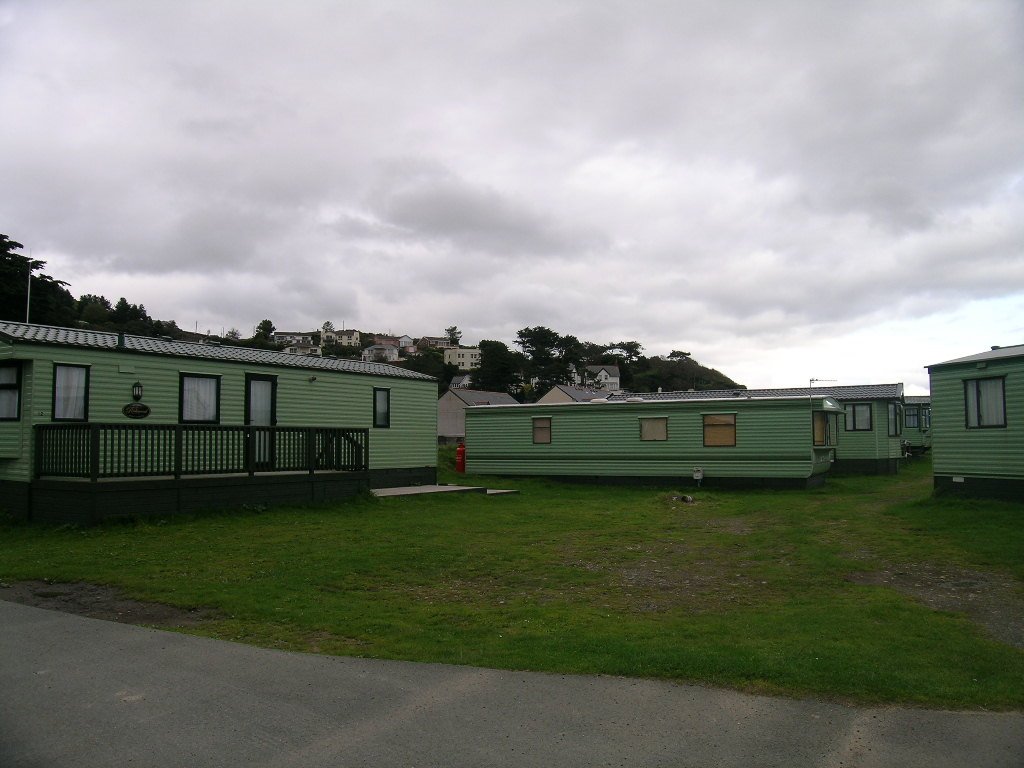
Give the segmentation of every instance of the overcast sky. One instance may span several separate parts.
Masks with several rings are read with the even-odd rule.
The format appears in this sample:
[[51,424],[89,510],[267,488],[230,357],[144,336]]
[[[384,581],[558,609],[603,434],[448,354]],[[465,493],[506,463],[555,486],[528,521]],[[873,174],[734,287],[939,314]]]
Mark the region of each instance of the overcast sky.
[[817,376],[844,384],[905,382],[909,394],[926,391],[925,365],[1024,340],[1024,3],[1014,0],[839,2],[601,2],[477,2],[208,2],[0,0],[0,227],[73,290],[144,303],[151,315],[193,329],[251,328],[265,317],[285,331],[323,324],[431,336],[456,323],[469,343],[485,338],[512,342],[519,327],[541,325],[597,343],[638,339],[650,355],[681,349],[748,386],[798,386]]

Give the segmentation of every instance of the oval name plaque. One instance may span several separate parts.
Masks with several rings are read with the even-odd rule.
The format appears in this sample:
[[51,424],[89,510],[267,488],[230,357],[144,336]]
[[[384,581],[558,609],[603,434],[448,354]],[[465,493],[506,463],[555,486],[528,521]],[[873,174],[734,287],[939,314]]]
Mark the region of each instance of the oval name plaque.
[[122,411],[125,416],[131,419],[143,419],[150,415],[151,411],[149,406],[142,403],[129,403],[123,407]]

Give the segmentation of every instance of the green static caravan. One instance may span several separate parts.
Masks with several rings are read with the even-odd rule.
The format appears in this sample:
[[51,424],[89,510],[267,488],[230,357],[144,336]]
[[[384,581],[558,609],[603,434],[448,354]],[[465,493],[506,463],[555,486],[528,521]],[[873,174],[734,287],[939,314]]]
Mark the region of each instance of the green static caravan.
[[932,458],[935,490],[953,491],[972,495],[998,497],[1019,501],[1024,500],[1024,344],[1008,347],[994,347],[989,351],[928,366],[932,404]]
[[582,402],[470,407],[466,409],[467,471],[479,474],[512,475],[539,475],[598,482],[656,482],[805,487],[820,485],[831,467],[834,441],[843,409],[829,397],[749,397],[745,394],[734,397],[646,401],[639,398]]
[[906,450],[902,442],[903,406],[903,384],[883,384],[879,385],[855,385],[765,389],[714,390],[655,393],[619,393],[608,397],[611,402],[640,398],[644,400],[691,399],[717,399],[733,397],[772,398],[827,397],[837,402],[843,409],[843,415],[839,422],[832,471],[836,474],[888,474],[897,472]]
[[431,377],[390,365],[297,355],[274,351],[0,321],[0,506],[13,515],[35,519],[87,522],[110,516],[138,516],[244,505],[321,502],[348,496],[364,488],[436,482],[436,381]]
[[910,452],[914,454],[923,454],[931,448],[932,441],[931,420],[931,396],[905,396],[903,435],[903,439]]

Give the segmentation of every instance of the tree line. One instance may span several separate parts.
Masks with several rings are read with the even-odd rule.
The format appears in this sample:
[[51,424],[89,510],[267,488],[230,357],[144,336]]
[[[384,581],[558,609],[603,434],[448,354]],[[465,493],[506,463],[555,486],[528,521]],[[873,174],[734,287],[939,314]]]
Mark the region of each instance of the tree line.
[[[481,367],[472,373],[472,387],[485,390],[507,392],[523,402],[533,402],[557,384],[575,384],[576,373],[584,379],[583,386],[592,385],[585,366],[615,365],[619,368],[621,388],[637,392],[732,388],[739,386],[719,371],[701,366],[688,353],[676,350],[665,356],[644,357],[642,344],[634,340],[597,344],[540,325],[519,330],[514,343],[520,350],[512,350],[503,341],[485,340],[480,343]],[[153,319],[142,304],[132,304],[123,296],[113,303],[103,295],[86,294],[76,299],[68,289],[68,283],[41,272],[46,263],[18,253],[25,246],[0,233],[0,320],[25,321],[27,302],[28,318],[33,323],[195,340],[197,335],[180,329],[174,320]],[[459,369],[445,362],[441,350],[426,348],[401,363],[402,367],[436,377],[442,394]],[[276,327],[269,318],[256,324],[252,337],[245,338],[233,327],[221,337],[208,333],[202,335],[234,345],[268,349],[283,348],[272,340]],[[323,354],[339,357],[359,357],[363,348],[373,341],[364,333],[362,346],[324,345]],[[457,347],[463,334],[454,324],[445,329],[445,337]],[[333,330],[333,325],[327,321],[321,330]]]
[[599,344],[581,340],[573,335],[564,335],[542,325],[518,330],[515,343],[521,350],[510,349],[503,341],[483,340],[479,345],[481,356],[480,368],[472,373],[472,387],[483,390],[506,392],[523,402],[534,402],[557,384],[577,385],[577,378],[583,379],[579,386],[591,387],[597,384],[587,366],[616,366],[619,371],[621,388],[637,392],[721,389],[740,388],[738,384],[717,370],[700,365],[688,352],[676,350],[665,356],[644,356],[641,342],[633,340]]

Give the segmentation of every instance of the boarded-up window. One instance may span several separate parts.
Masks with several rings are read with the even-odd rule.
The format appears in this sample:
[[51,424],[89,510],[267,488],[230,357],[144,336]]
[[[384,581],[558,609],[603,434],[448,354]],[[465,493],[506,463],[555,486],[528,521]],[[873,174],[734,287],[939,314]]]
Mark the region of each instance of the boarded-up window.
[[703,418],[704,446],[736,446],[736,414],[705,414]]
[[665,441],[668,439],[667,426],[667,417],[639,418],[640,426],[640,437],[641,441]]
[[830,414],[820,411],[813,412],[813,445],[823,447],[836,445],[836,435],[838,419],[838,414]]
[[538,444],[547,444],[551,443],[551,417],[539,417],[532,420],[533,428],[533,443]]
[[816,446],[825,446],[827,443],[827,415],[823,412],[813,412],[813,444]]
[[871,414],[871,403],[856,403],[854,404],[846,404],[845,409],[846,423],[845,427],[847,431],[871,431],[872,427]]

